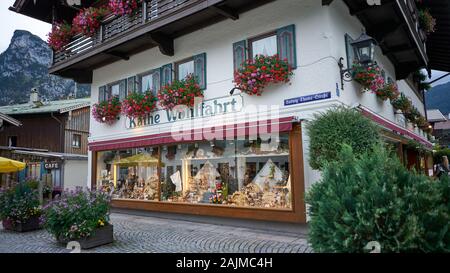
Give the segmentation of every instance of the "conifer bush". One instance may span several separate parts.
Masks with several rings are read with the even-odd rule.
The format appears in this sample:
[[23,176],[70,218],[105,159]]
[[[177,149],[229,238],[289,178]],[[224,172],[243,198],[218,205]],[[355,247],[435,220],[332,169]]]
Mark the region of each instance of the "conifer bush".
[[368,152],[360,154],[356,152],[348,145],[343,145],[338,161],[326,162],[324,166],[322,180],[313,184],[306,198],[309,205],[310,224],[309,241],[316,252],[365,252],[364,248],[370,241],[377,241],[381,246],[381,252],[450,252],[449,200],[450,184],[447,178],[441,181],[432,181],[427,177],[408,171],[400,162],[395,155],[391,155],[382,144],[376,144]]
[[310,151],[310,164],[313,169],[322,169],[323,165],[327,162],[339,160],[339,154],[342,144],[346,144],[352,147],[354,154],[362,154],[376,143],[380,141],[380,136],[378,126],[356,110],[343,107],[337,107],[320,114],[315,115],[314,119],[308,124],[307,129],[310,139],[309,149]]

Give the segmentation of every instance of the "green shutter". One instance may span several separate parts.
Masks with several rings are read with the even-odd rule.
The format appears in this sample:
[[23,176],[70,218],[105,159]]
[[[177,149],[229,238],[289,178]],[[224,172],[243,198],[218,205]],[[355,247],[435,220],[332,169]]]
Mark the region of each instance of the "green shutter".
[[99,103],[104,101],[106,100],[105,95],[106,97],[106,86],[100,86],[99,88],[98,97],[98,101]]
[[130,93],[138,92],[137,91],[136,76],[132,76],[127,79],[127,92],[126,96]]
[[247,59],[247,53],[246,40],[242,40],[233,44],[233,57],[234,71],[238,70],[241,66]]
[[206,53],[202,53],[193,57],[194,61],[194,74],[198,82],[201,89],[206,89],[206,61],[207,61],[206,57]]
[[119,100],[122,101],[124,100],[127,94],[127,79],[124,79],[120,81],[119,86]]
[[166,85],[172,82],[172,77],[173,73],[172,64],[168,64],[161,67],[161,85]]
[[152,80],[153,90],[152,90],[155,97],[161,88],[161,69],[157,68],[159,69],[154,69],[152,72]]
[[296,48],[296,44],[295,25],[290,25],[277,30],[277,36],[278,54],[281,59],[286,59],[293,69],[297,68]]
[[347,60],[347,68],[351,68],[355,59],[355,55],[352,44],[351,43],[353,40],[350,35],[346,34],[345,35],[345,41]]

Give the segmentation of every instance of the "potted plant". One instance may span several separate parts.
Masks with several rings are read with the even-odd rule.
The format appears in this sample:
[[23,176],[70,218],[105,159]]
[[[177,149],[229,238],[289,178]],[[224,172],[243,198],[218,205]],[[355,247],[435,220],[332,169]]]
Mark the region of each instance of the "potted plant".
[[114,97],[102,102],[94,104],[92,108],[92,113],[94,118],[97,122],[109,124],[110,125],[117,121],[119,118],[121,111],[121,104],[119,99],[116,95]]
[[385,84],[382,88],[377,89],[375,92],[378,98],[379,98],[384,101],[388,100],[388,99],[392,101],[396,99],[400,96],[400,93],[396,84],[394,83],[387,83],[389,84]]
[[381,89],[384,84],[384,80],[381,75],[381,71],[379,67],[375,65],[376,66],[365,66],[358,63],[354,63],[352,67],[352,76],[353,80],[359,83],[363,87],[363,91],[370,90],[375,93],[378,89]]
[[7,230],[11,230],[21,232],[32,231],[40,228],[39,217],[41,216],[41,212],[37,190],[32,189],[27,183],[18,183],[14,188],[0,191],[0,218],[2,221],[3,227]]
[[288,83],[293,74],[292,69],[286,60],[281,60],[278,55],[270,56],[259,55],[252,59],[248,60],[243,63],[242,67],[235,72],[234,77],[234,81],[236,88],[250,95],[254,95],[261,96],[266,86],[270,84],[283,83]]
[[157,98],[153,94],[151,90],[143,93],[134,92],[130,93],[122,103],[122,112],[129,117],[136,118],[142,118],[146,115],[152,112],[156,108]]
[[418,120],[421,115],[419,111],[416,107],[412,106],[408,111],[403,112],[407,120],[409,121],[414,125],[416,125]]
[[83,249],[88,249],[113,242],[113,227],[109,221],[110,198],[106,193],[88,190],[84,191],[79,187],[74,191],[66,191],[62,193],[60,197],[56,199],[44,207],[42,221],[45,229],[54,236],[59,243],[65,244],[71,241],[78,241]]
[[159,103],[162,108],[172,110],[175,106],[180,105],[184,105],[188,107],[193,107],[195,103],[195,98],[198,97],[203,98],[203,91],[200,87],[195,77],[191,74],[182,80],[175,80],[171,83],[164,86],[158,93],[158,97]]
[[73,30],[71,25],[66,22],[62,22],[60,23],[55,23],[52,27],[51,31],[48,35],[47,43],[52,49],[56,51],[60,51],[68,44],[69,44],[74,34]]
[[103,19],[110,11],[105,7],[90,7],[81,10],[74,18],[72,22],[73,28],[76,33],[81,33],[87,36],[93,36],[99,28]]
[[408,112],[412,107],[412,103],[411,102],[404,94],[399,94],[401,95],[397,98],[391,101],[391,103],[396,110],[400,110],[404,113]]
[[419,10],[419,23],[421,27],[428,35],[433,32],[435,32],[436,23],[436,19],[432,16],[429,10],[430,9],[423,9]]
[[128,15],[130,15],[137,11],[142,3],[142,0],[109,0],[108,6],[112,13],[119,16]]

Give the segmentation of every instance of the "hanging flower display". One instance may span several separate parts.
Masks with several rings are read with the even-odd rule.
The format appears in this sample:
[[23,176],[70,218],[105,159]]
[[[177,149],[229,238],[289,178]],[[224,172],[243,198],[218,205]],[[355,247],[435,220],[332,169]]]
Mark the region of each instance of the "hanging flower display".
[[97,8],[95,7],[90,7],[81,10],[73,20],[72,22],[75,33],[81,33],[87,36],[93,36],[97,30],[100,26],[103,19],[109,12],[108,8],[102,7]]
[[419,111],[416,107],[412,106],[411,107],[409,110],[409,111],[404,112],[405,118],[409,121],[414,124],[416,124],[418,123],[418,119],[422,116],[421,115]]
[[73,30],[71,25],[65,22],[61,22],[63,23],[55,23],[52,27],[52,29],[48,36],[47,42],[52,49],[56,51],[60,50],[68,44],[69,44],[73,36]]
[[401,94],[400,95],[400,96],[392,101],[391,102],[391,103],[395,109],[400,110],[404,113],[408,112],[412,107],[412,103],[411,102],[405,95]]
[[377,66],[365,66],[358,63],[354,63],[352,67],[352,78],[357,82],[363,86],[364,90],[368,89],[375,93],[379,89],[383,88],[384,84],[384,80],[381,74],[381,69]]
[[153,94],[151,91],[148,91],[144,93],[140,93],[134,92],[130,93],[122,103],[122,112],[129,117],[136,118],[141,118],[148,114],[152,112],[156,107],[157,98]]
[[93,105],[93,108],[92,113],[94,118],[97,122],[109,124],[113,124],[118,118],[121,112],[121,104],[119,99],[116,95],[108,100]]
[[160,106],[165,109],[172,109],[178,105],[185,105],[189,107],[193,107],[195,102],[195,97],[204,97],[203,92],[194,76],[192,74],[187,76],[184,80],[176,80],[169,84],[163,87],[158,93],[158,98]]
[[388,99],[392,101],[393,100],[397,99],[400,95],[397,84],[395,83],[387,83],[389,84],[385,84],[382,88],[377,89],[375,92],[377,96],[378,97],[384,101],[388,100]]
[[433,32],[435,32],[436,24],[436,19],[433,17],[428,9],[421,9],[423,10],[419,10],[419,21],[420,25],[427,34],[429,34]]
[[234,81],[236,88],[250,95],[255,95],[259,96],[262,95],[264,88],[271,83],[288,83],[293,74],[292,69],[286,60],[281,60],[278,55],[270,56],[258,55],[252,60],[248,60],[243,64],[241,68],[236,71],[234,77]]
[[142,0],[109,0],[109,4],[108,5],[110,10],[116,15],[121,16],[125,15],[129,15],[133,13],[139,8],[142,3]]

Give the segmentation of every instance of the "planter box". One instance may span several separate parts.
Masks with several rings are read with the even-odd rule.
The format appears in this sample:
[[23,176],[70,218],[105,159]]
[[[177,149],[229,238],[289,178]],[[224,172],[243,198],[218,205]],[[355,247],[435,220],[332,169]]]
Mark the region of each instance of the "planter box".
[[9,220],[2,220],[3,229],[8,230],[20,232],[24,232],[36,230],[40,229],[39,221],[39,217],[33,217],[29,219],[28,220],[28,221],[24,223],[14,223],[13,221]]
[[113,225],[109,225],[102,227],[95,230],[92,235],[86,238],[82,238],[77,240],[64,240],[58,239],[58,243],[59,242],[63,244],[66,244],[71,241],[76,241],[81,244],[80,245],[82,249],[88,249],[111,243],[114,241],[113,236]]

